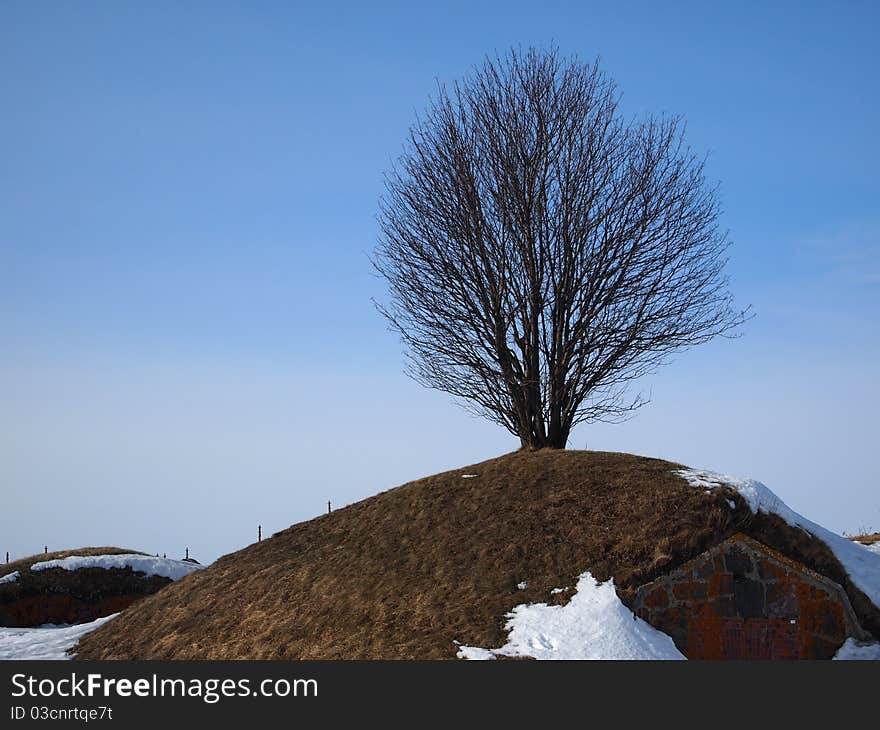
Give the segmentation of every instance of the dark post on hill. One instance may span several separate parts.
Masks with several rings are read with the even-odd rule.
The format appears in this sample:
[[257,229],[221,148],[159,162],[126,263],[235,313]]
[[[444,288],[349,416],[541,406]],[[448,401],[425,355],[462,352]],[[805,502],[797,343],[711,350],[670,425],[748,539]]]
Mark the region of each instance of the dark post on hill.
[[407,347],[408,373],[422,384],[457,396],[465,407],[509,429],[525,448],[565,447],[572,427],[582,422],[621,419],[645,402],[628,394],[628,384],[659,366],[671,353],[735,331],[746,315],[734,308],[723,270],[728,239],[718,226],[719,206],[715,187],[706,184],[702,161],[685,145],[680,118],[624,119],[618,109],[618,89],[599,67],[533,49],[487,60],[468,77],[449,88],[441,86],[426,112],[411,129],[406,149],[388,175],[380,213],[381,237],[372,261],[389,286],[390,301],[377,306]]

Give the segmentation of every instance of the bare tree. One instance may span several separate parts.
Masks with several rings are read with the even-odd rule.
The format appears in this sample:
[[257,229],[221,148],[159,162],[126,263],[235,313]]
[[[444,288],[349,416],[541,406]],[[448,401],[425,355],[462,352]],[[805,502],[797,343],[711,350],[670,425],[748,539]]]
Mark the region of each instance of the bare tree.
[[380,217],[382,234],[373,263],[389,285],[390,303],[378,306],[408,348],[409,372],[419,383],[456,395],[467,408],[500,424],[520,438],[523,448],[565,447],[572,427],[581,422],[620,419],[645,401],[626,396],[628,383],[657,367],[672,352],[734,331],[745,315],[734,309],[723,271],[728,238],[717,227],[719,211],[716,190],[705,183],[702,163],[684,144],[680,119],[652,118],[632,123],[621,118],[616,87],[595,63],[589,65],[532,49],[485,61],[473,74],[448,90],[441,86],[426,115],[413,126],[405,152],[387,176]]

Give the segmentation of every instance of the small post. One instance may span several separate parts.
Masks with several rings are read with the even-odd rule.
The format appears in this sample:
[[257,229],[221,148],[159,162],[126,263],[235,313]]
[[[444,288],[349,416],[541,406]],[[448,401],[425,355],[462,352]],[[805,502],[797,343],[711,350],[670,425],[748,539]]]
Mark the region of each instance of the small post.
[[261,525],[258,525],[258,543],[261,542]]
[[44,546],[44,554],[47,554],[48,552],[48,546]]
[[187,546],[185,549],[185,559],[189,559],[189,551]]
[[167,559],[167,554],[165,553],[163,553],[163,559]]
[[9,561],[9,553],[7,550],[6,555],[6,562],[8,565]]
[[332,511],[332,507],[331,502],[329,499],[327,503],[328,507],[328,514]]

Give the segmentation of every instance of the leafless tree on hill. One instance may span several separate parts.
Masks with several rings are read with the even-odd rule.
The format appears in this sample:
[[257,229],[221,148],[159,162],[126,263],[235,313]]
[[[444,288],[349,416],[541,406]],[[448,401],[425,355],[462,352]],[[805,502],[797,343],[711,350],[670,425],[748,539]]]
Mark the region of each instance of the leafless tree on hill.
[[652,118],[630,123],[619,115],[617,89],[596,63],[586,65],[553,52],[527,51],[487,60],[470,77],[448,89],[442,86],[424,117],[413,126],[405,151],[387,176],[380,217],[382,235],[373,262],[390,287],[390,302],[378,307],[406,344],[410,373],[418,382],[459,397],[467,408],[509,429],[525,448],[565,447],[571,429],[580,422],[619,419],[644,403],[640,397],[627,397],[627,384],[661,364],[670,353],[734,331],[744,321],[744,312],[734,310],[723,271],[728,240],[718,227],[719,206],[715,188],[706,184],[702,163],[684,144],[680,119]]

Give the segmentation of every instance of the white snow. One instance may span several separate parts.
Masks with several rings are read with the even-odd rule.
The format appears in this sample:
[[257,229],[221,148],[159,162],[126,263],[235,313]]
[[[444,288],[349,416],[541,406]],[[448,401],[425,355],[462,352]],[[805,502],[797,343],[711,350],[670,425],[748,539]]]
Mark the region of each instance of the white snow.
[[191,572],[204,566],[184,561],[137,554],[119,554],[117,555],[71,556],[65,558],[36,563],[31,566],[30,571],[38,571],[54,568],[61,568],[67,570],[76,570],[82,568],[130,568],[134,571],[142,572],[146,574],[166,577],[172,580],[177,580]]
[[19,570],[8,574],[0,578],[0,584],[17,582],[20,576]]
[[853,582],[876,606],[880,607],[880,552],[865,550],[865,546],[853,542],[807,519],[790,508],[764,484],[756,480],[739,478],[698,469],[685,469],[674,472],[696,487],[712,489],[726,485],[737,491],[746,501],[753,513],[763,512],[776,514],[792,526],[801,528],[826,543],[845,569]]
[[476,474],[462,474],[461,477],[464,478],[468,479],[469,478],[476,478],[479,476]]
[[516,587],[517,587],[518,590],[524,590],[528,587],[528,583],[525,581],[523,581],[518,583]]
[[866,545],[862,544],[867,550],[876,554],[880,555],[880,540],[870,545]]
[[456,641],[452,642],[460,646],[460,648],[456,655],[458,659],[479,660],[493,660],[497,659],[496,654],[501,654],[500,650],[494,651],[483,649],[478,647],[462,646]]
[[850,636],[840,648],[834,658],[837,660],[869,660],[880,661],[880,642],[859,642]]
[[71,658],[64,652],[76,644],[80,637],[112,619],[119,614],[114,614],[88,623],[65,626],[47,625],[35,628],[18,628],[0,627],[0,660],[61,660]]
[[456,656],[465,659],[495,659],[498,655],[529,657],[541,660],[684,659],[670,637],[633,615],[618,598],[612,580],[599,585],[588,571],[579,576],[575,594],[567,605],[523,604],[516,606],[507,616],[508,641],[502,648],[491,650],[477,647],[461,646]]

